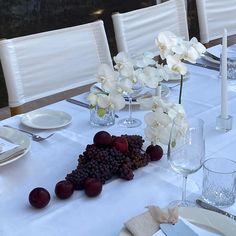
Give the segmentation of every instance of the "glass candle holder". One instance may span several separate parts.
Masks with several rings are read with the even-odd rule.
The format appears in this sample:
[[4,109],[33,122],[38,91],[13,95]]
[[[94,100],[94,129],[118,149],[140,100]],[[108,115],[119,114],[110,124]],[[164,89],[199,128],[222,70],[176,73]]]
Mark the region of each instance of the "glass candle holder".
[[106,108],[102,108],[98,106],[96,106],[90,109],[90,124],[94,125],[95,126],[109,126],[114,125],[115,121],[115,110],[110,107]]

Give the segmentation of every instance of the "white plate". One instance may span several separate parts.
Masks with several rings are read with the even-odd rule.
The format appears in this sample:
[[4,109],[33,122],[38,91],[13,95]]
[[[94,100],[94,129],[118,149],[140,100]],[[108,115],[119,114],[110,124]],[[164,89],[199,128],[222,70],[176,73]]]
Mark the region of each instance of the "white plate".
[[30,147],[30,138],[25,134],[15,129],[4,127],[0,127],[0,137],[7,140],[8,141],[18,145],[22,148],[25,149],[24,153],[4,162],[1,162],[0,165],[1,166],[8,164],[22,157],[29,151]]
[[[179,209],[179,213],[180,215],[191,223],[192,223],[211,232],[220,233],[225,236],[231,236],[235,235],[236,229],[236,221],[230,218],[218,213],[207,210],[201,208],[193,207],[180,207]],[[124,228],[120,231],[119,236],[132,236],[130,232]]]
[[[150,93],[150,96],[154,95],[155,91],[154,89],[147,88],[143,88],[143,90],[139,93],[136,95],[138,96],[137,99],[133,99],[132,104],[135,105],[139,105],[139,101],[138,99],[142,97],[143,94],[145,97],[148,97]],[[162,90],[161,92],[162,98],[167,98],[169,95],[170,91],[169,87],[163,84],[162,85]],[[92,85],[90,89],[91,92],[97,92],[100,87],[101,89],[101,84],[99,83],[95,83],[97,84]],[[125,98],[126,104],[130,103],[128,102],[128,98]],[[145,96],[146,94],[147,96]]]
[[51,129],[63,127],[71,123],[72,117],[68,114],[62,111],[53,110],[49,109],[39,109],[41,110],[37,110],[29,112],[23,115],[21,122],[25,125],[32,128],[41,129]]

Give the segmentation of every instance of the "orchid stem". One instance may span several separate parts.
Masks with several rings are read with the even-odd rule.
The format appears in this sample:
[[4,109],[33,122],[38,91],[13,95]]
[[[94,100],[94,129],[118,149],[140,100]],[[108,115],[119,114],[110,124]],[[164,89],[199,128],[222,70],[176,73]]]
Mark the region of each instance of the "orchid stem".
[[182,91],[183,83],[183,75],[181,75],[180,84],[179,97],[179,104],[181,104]]

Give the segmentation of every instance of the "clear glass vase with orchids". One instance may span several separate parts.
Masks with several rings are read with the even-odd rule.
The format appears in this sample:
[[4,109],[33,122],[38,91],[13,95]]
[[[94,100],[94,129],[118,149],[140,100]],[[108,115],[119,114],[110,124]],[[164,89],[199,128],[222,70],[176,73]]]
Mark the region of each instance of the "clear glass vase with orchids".
[[120,110],[125,107],[125,100],[122,94],[122,90],[118,82],[118,78],[119,74],[106,64],[101,64],[98,69],[98,72],[96,76],[96,79],[99,84],[99,87],[96,85],[92,88],[87,98],[89,102],[90,106],[90,123],[94,125],[98,125],[104,126],[113,125],[115,120],[115,111]]

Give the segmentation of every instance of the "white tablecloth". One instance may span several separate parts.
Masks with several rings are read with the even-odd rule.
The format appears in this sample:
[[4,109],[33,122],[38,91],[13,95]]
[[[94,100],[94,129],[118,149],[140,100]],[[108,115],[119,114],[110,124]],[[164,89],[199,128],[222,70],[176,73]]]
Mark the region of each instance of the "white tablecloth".
[[[104,129],[115,135],[124,134],[139,134],[144,136],[144,121],[140,127],[127,129],[119,127],[117,123],[113,126],[106,128],[93,127],[89,123],[89,110],[64,101],[50,105],[48,108],[65,111],[73,117],[72,123],[66,127],[55,130],[55,135],[44,142],[32,142],[30,151],[22,158],[10,164],[0,167],[0,235],[8,236],[21,235],[54,235],[107,236],[118,235],[123,223],[132,217],[145,211],[145,206],[154,204],[164,207],[170,202],[181,198],[181,190],[182,180],[181,176],[174,173],[169,166],[165,156],[159,162],[152,162],[146,167],[136,170],[133,181],[127,181],[119,179],[112,180],[104,185],[101,195],[95,198],[87,198],[83,191],[76,191],[68,200],[59,200],[54,193],[55,184],[76,168],[79,154],[83,152],[87,144],[92,143],[94,134],[99,130]],[[220,112],[220,81],[218,77],[219,72],[189,65],[190,76],[184,83],[182,100],[188,116],[196,116],[202,118],[205,122],[206,150],[206,158],[211,155],[230,158],[236,161],[235,153],[236,149],[236,119],[234,119],[233,129],[228,132],[216,131],[216,117]],[[28,194],[34,188],[39,186],[47,188],[51,195],[51,201],[46,208],[39,210],[32,208],[28,202]],[[187,199],[194,200],[201,194],[202,174],[202,169],[189,176],[187,187]],[[228,98],[229,112],[234,117],[236,113],[236,93],[232,84],[229,88]],[[9,124],[16,127],[23,127],[20,123],[21,116],[16,116],[0,122],[0,125]],[[171,88],[170,100],[177,102],[179,87]],[[136,105],[133,115],[143,121],[143,116],[148,111],[140,111]],[[127,110],[118,113],[121,119],[127,115]],[[236,203],[228,211],[236,214]],[[41,131],[42,135],[52,131]],[[84,95],[80,95],[79,99],[84,99]]]

